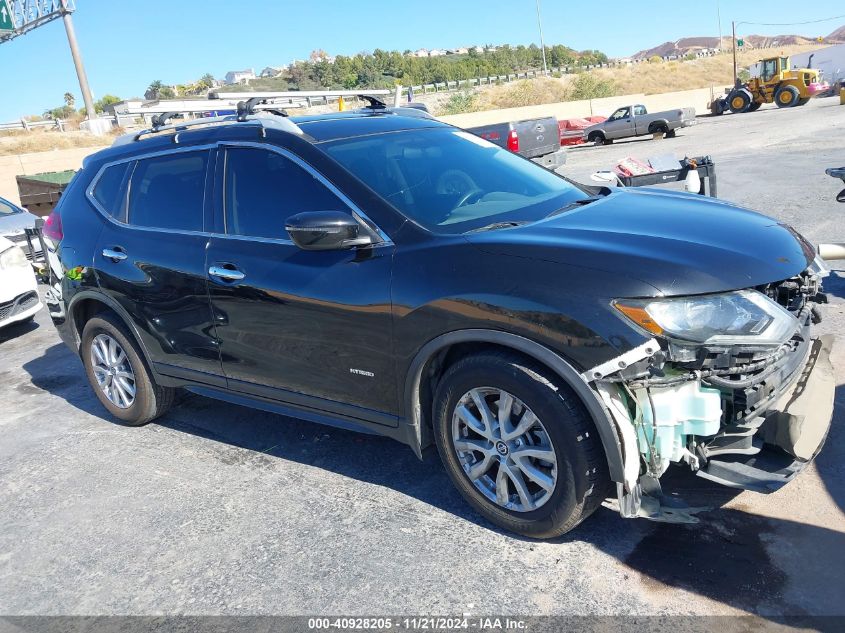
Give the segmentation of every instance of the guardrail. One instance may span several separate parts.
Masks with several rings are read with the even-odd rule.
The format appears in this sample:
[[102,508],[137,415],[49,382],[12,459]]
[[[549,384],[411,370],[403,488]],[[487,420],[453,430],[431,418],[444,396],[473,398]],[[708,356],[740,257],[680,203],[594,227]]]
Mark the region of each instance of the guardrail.
[[[36,121],[23,120],[4,123],[0,123],[0,131],[12,131],[17,130],[30,131],[41,128],[52,128],[64,131],[67,124],[67,120],[61,119],[52,119]],[[100,115],[96,120],[106,120],[111,121],[113,125],[126,127],[128,125],[135,125],[139,118],[137,115],[123,114],[117,114],[113,115]]]
[[0,123],[0,131],[11,130],[21,130],[28,131],[37,128],[48,128],[52,127],[64,131],[64,121],[58,119],[54,120],[32,121],[28,121],[21,119],[23,120],[6,123]]

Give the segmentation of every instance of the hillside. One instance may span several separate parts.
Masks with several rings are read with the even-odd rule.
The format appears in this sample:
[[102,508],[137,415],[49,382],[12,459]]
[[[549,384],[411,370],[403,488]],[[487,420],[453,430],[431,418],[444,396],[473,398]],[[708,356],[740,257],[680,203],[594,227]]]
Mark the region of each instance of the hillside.
[[[680,58],[688,54],[694,54],[702,50],[718,48],[719,37],[686,37],[673,42],[669,41],[649,49],[640,51],[633,55],[632,59],[648,59],[654,56],[664,57],[673,56]],[[812,45],[817,43],[814,38],[797,35],[764,36],[758,35],[743,35],[744,48],[749,49],[801,46]],[[825,44],[845,42],[845,25],[829,35],[825,40]],[[731,48],[731,38],[729,36],[722,39],[722,49]]]
[[832,42],[845,42],[845,25],[834,31],[829,35],[827,36],[827,40],[830,40]]

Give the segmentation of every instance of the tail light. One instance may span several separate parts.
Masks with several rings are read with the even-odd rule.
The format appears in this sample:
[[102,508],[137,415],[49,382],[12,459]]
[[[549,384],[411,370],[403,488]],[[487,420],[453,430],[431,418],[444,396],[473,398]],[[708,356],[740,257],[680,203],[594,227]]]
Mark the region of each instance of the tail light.
[[512,152],[519,152],[519,140],[517,132],[515,130],[511,130],[508,135],[507,144],[507,149]]
[[42,229],[43,235],[56,243],[60,242],[63,238],[63,233],[61,216],[55,212],[52,212],[47,218]]

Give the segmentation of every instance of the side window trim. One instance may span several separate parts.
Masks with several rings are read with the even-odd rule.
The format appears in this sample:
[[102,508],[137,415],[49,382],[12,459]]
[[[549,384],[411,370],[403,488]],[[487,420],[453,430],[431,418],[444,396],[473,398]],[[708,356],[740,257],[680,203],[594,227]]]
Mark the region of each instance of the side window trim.
[[[145,159],[187,152],[208,151],[209,155],[206,167],[205,183],[209,178],[209,173],[213,168],[213,151],[218,147],[217,143],[179,147],[138,154],[105,163],[100,168],[89,184],[85,191],[85,197],[106,220],[122,227],[141,231],[174,233],[190,235],[212,235],[208,232],[177,229],[166,229],[154,227],[136,226],[128,223],[128,216],[122,221],[117,219],[107,212],[94,196],[93,192],[104,172],[110,167],[125,163],[134,163],[127,171],[127,176],[133,175],[138,162]],[[125,215],[128,214],[128,202],[131,185],[131,177],[126,183],[124,199],[124,207]],[[203,208],[205,209],[208,201],[204,199]],[[207,219],[204,212],[203,221],[205,225]],[[207,198],[205,187],[203,196]]]
[[224,165],[221,175],[221,190],[215,197],[221,201],[219,207],[222,218],[224,234],[219,236],[234,239],[255,240],[288,244],[293,244],[292,240],[283,238],[260,238],[226,233],[226,215],[222,200],[225,195],[225,168],[227,148],[237,148],[241,147],[261,149],[273,152],[287,158],[306,171],[346,205],[350,212],[362,226],[380,240],[374,247],[392,246],[393,242],[381,228],[376,224],[345,194],[320,172],[299,156],[288,150],[278,146],[265,143],[246,141],[220,141],[218,144],[224,156],[223,161]]

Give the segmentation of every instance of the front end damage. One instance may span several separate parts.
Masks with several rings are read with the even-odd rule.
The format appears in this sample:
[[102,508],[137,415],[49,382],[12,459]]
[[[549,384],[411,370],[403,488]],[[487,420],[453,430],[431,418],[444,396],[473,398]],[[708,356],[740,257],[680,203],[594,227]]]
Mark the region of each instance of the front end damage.
[[[675,522],[695,522],[694,510],[662,494],[659,479],[671,464],[685,464],[699,476],[729,487],[766,493],[775,491],[793,479],[820,451],[832,420],[835,383],[829,356],[833,337],[812,337],[811,328],[822,319],[817,305],[827,302],[820,285],[827,269],[819,261],[795,278],[743,291],[743,299],[759,303],[768,299],[783,309],[782,328],[765,344],[755,344],[752,321],[747,336],[713,336],[697,345],[670,335],[659,336],[617,358],[585,372],[582,377],[595,387],[617,427],[624,459],[624,482],[617,483],[619,508],[623,516]],[[642,321],[653,333],[660,328],[643,309]]]

